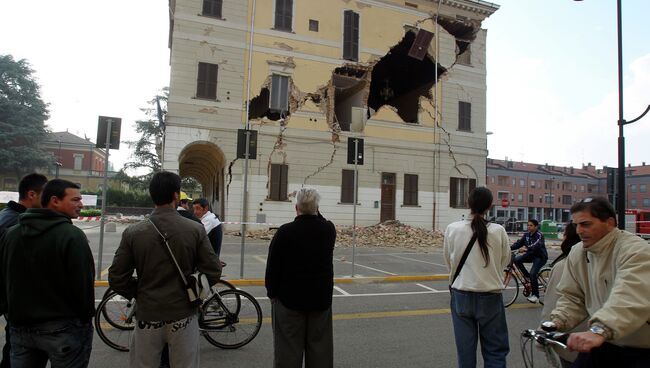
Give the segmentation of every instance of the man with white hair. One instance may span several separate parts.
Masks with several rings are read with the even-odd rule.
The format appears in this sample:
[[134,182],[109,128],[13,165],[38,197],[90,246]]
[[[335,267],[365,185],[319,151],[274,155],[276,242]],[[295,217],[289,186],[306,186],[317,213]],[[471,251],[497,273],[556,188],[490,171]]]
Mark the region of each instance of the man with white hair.
[[295,206],[297,217],[291,222],[283,225],[279,228],[271,242],[267,262],[265,284],[272,306],[272,323],[274,339],[274,368],[301,368],[304,360],[304,368],[333,368],[332,300],[333,282],[333,252],[336,236],[336,230],[332,222],[325,219],[319,212],[320,194],[314,189],[301,187],[296,196],[297,202]]

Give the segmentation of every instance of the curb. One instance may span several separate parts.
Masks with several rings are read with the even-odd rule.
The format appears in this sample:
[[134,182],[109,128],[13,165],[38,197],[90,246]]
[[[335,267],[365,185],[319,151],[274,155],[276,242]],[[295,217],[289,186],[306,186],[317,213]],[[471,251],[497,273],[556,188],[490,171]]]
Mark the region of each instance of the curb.
[[[449,275],[445,274],[437,274],[433,275],[410,275],[398,276],[376,277],[342,277],[334,278],[334,284],[368,284],[389,283],[412,282],[437,281],[445,281],[449,279]],[[264,279],[227,279],[227,281],[236,286],[265,286]],[[95,280],[95,287],[108,287],[108,281],[104,280]]]

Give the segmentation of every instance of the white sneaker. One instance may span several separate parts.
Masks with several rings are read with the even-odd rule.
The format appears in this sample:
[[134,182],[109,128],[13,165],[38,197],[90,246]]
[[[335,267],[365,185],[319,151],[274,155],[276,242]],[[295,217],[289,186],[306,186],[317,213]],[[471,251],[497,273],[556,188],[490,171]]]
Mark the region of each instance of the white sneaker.
[[528,301],[532,303],[536,303],[540,300],[539,299],[537,296],[533,295],[532,295],[526,299],[528,300]]

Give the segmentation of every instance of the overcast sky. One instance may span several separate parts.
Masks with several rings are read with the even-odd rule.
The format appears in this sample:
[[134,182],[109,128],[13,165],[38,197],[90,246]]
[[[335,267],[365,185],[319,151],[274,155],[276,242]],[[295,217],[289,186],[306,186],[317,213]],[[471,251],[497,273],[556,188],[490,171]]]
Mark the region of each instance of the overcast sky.
[[[615,166],[617,162],[616,141],[617,137],[616,0],[587,0],[579,2],[568,0],[496,0],[501,8],[482,25],[488,30],[487,54],[488,96],[487,113],[488,145],[490,157],[579,167],[582,163]],[[51,116],[47,123],[53,131],[66,130],[96,140],[97,115],[122,117],[122,140],[138,138],[132,128],[134,121],[144,117],[140,110],[169,80],[168,17],[167,0],[117,0],[107,1],[85,0],[48,1],[44,0],[8,0],[0,4],[0,54],[11,54],[17,59],[25,58],[30,62],[42,87],[42,97],[50,106]],[[623,6],[625,118],[631,120],[640,114],[650,102],[650,47],[647,16],[650,12],[650,0],[625,0]],[[637,165],[644,161],[650,163],[650,115],[635,124],[626,126],[627,162]],[[123,144],[119,151],[111,151],[111,159],[118,170],[127,159],[129,149]]]

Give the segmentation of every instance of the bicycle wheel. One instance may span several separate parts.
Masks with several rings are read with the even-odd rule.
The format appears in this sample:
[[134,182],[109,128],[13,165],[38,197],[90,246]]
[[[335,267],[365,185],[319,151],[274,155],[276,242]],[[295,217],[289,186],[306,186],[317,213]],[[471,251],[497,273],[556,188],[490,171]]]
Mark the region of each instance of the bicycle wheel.
[[94,325],[98,335],[102,341],[112,348],[121,351],[129,352],[129,343],[135,324],[133,317],[135,305],[134,301],[127,300],[116,293],[112,291],[101,301],[96,310],[94,321]]
[[539,300],[540,304],[544,305],[544,298],[546,291],[548,287],[548,282],[550,277],[551,269],[550,267],[545,267],[540,270],[540,271],[538,275],[539,293]]
[[507,269],[504,271],[502,295],[505,308],[513,304],[517,297],[519,292],[519,283],[517,279],[514,275],[510,270]]
[[221,279],[215,284],[214,288],[215,286],[219,292],[227,290],[235,290],[237,289],[234,285],[227,281],[222,279]]
[[202,335],[212,344],[223,349],[233,349],[241,347],[253,340],[260,330],[262,322],[262,311],[260,306],[253,296],[241,290],[227,290],[214,295],[202,305],[199,323]]

